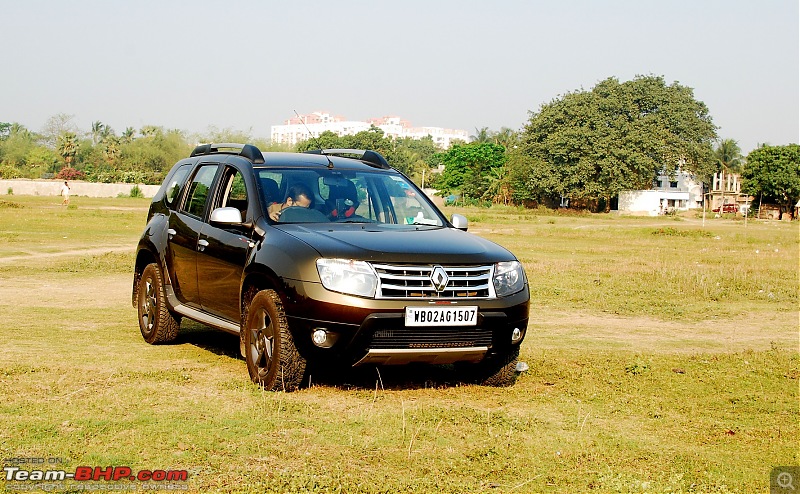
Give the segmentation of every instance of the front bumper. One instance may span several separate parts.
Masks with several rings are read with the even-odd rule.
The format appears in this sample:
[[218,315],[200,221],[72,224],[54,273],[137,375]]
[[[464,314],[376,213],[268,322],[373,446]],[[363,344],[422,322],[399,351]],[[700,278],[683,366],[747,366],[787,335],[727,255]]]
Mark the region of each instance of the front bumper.
[[[292,334],[298,349],[310,358],[345,357],[356,365],[370,364],[393,365],[412,363],[446,364],[458,362],[478,362],[489,356],[506,350],[512,345],[511,334],[517,327],[524,335],[514,343],[519,344],[524,338],[529,316],[529,288],[508,297],[492,299],[442,300],[414,299],[390,300],[360,298],[329,291],[320,284],[288,281],[285,286],[283,301]],[[475,326],[453,326],[405,327],[405,307],[410,306],[434,306],[443,304],[450,306],[478,306],[478,318]],[[327,348],[319,348],[312,343],[311,334],[321,329],[331,336],[333,343]]]

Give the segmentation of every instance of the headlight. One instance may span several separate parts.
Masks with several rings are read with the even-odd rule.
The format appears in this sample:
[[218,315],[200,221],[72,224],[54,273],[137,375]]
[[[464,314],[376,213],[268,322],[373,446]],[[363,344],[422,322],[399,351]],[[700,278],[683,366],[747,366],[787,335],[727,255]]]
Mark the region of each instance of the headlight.
[[493,282],[496,294],[499,297],[507,296],[520,291],[524,288],[525,281],[525,277],[523,269],[521,265],[518,261],[509,261],[495,264]]
[[369,264],[363,261],[359,261],[343,259],[317,259],[316,264],[322,285],[329,290],[364,297],[374,297],[377,285],[377,276]]

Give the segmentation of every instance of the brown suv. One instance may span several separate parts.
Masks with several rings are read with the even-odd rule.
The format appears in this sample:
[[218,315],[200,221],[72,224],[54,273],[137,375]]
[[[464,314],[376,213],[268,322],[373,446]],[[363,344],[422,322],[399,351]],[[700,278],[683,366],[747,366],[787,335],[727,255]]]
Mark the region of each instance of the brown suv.
[[312,364],[335,361],[356,365],[399,365],[415,362],[435,364],[461,363],[470,380],[490,385],[512,385],[520,346],[526,332],[529,310],[529,292],[524,270],[513,254],[494,243],[467,233],[467,220],[456,214],[449,221],[406,176],[391,168],[380,153],[357,150],[323,150],[307,153],[262,153],[252,145],[214,144],[198,146],[189,157],[175,164],[150,205],[147,224],[137,249],[132,296],[144,340],[153,344],[175,340],[182,316],[240,336],[241,350],[253,381],[271,390],[294,390],[302,385]]

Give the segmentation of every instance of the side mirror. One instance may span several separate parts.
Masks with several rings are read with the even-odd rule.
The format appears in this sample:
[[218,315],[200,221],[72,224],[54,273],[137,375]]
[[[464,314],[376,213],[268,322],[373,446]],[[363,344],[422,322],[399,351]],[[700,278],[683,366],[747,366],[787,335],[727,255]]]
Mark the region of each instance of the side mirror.
[[242,217],[241,213],[237,208],[231,207],[221,207],[213,210],[210,217],[210,223],[225,225],[242,225]]
[[468,221],[466,217],[462,215],[458,214],[453,214],[451,218],[451,222],[455,228],[463,231],[467,231],[468,227]]

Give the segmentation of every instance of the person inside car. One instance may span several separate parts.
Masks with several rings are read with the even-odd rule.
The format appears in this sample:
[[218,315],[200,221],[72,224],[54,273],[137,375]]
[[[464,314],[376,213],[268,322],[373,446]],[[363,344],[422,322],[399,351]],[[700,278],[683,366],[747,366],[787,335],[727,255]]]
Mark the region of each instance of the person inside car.
[[313,195],[307,186],[297,183],[288,188],[286,198],[283,203],[277,203],[271,204],[268,208],[269,217],[274,221],[278,221],[283,210],[289,207],[298,207],[309,208],[312,204],[312,199]]

